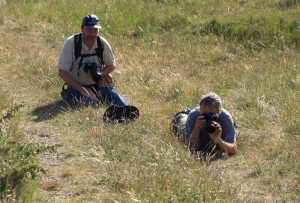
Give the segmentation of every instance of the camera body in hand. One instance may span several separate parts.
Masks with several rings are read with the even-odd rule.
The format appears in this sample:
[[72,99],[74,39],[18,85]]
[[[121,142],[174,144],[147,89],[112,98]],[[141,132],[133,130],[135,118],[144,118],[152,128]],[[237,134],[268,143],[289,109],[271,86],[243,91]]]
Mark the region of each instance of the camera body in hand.
[[214,125],[215,122],[218,122],[219,117],[218,114],[212,113],[206,113],[202,115],[206,121],[206,129],[208,133],[213,133],[216,129]]
[[92,77],[93,81],[98,82],[101,78],[101,74],[102,76],[101,72],[95,63],[85,63],[84,66],[84,71],[87,72],[89,71]]

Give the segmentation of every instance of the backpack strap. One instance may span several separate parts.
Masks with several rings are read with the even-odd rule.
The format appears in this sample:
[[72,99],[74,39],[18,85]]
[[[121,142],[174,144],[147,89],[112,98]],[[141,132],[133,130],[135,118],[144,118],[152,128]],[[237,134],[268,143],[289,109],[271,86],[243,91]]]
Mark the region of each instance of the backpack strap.
[[102,67],[104,66],[104,62],[103,57],[104,46],[101,38],[100,37],[99,35],[97,38],[97,44],[96,53],[100,61]]
[[78,59],[81,54],[82,44],[82,33],[80,33],[75,35],[74,36],[74,46],[75,54],[74,52],[75,60],[76,61]]
[[[82,33],[81,33],[74,35],[74,54],[75,58],[74,62],[81,56],[82,42]],[[81,68],[83,57],[81,57],[81,58],[78,65],[78,71],[77,75],[79,76],[79,69]],[[70,71],[71,71],[73,67],[71,67]]]

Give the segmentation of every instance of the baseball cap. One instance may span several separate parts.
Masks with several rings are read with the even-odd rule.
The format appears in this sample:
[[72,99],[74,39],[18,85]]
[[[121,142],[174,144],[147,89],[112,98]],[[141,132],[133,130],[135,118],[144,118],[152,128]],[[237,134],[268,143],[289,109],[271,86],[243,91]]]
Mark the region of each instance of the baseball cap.
[[91,15],[88,15],[83,18],[82,25],[83,26],[87,28],[96,28],[100,29],[102,28],[100,24],[99,18],[95,15],[93,14],[89,14]]

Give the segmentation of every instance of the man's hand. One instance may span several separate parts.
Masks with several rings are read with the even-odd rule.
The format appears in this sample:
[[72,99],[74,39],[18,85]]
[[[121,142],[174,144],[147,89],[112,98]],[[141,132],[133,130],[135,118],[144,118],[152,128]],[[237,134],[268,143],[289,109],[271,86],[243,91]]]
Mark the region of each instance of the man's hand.
[[82,87],[80,90],[80,92],[81,94],[90,98],[97,101],[98,100],[95,94],[92,90],[88,88]]
[[236,154],[237,152],[237,147],[236,143],[229,143],[221,139],[222,129],[220,125],[216,122],[215,121],[214,125],[216,129],[213,133],[209,134],[210,138],[215,142],[213,143],[218,144],[219,147],[226,152],[232,155]]
[[213,133],[209,133],[210,138],[216,143],[220,143],[218,142],[222,141],[221,138],[222,133],[222,129],[219,123],[215,122],[214,124],[215,128],[215,131]]
[[196,120],[195,127],[195,128],[200,129],[204,128],[206,124],[206,120],[204,118],[206,117],[202,116],[198,116]]
[[185,144],[189,147],[192,152],[196,152],[198,148],[200,136],[200,133],[201,129],[205,127],[206,123],[205,117],[203,116],[199,116],[196,118],[195,125],[191,134],[189,137],[190,138],[185,139]]

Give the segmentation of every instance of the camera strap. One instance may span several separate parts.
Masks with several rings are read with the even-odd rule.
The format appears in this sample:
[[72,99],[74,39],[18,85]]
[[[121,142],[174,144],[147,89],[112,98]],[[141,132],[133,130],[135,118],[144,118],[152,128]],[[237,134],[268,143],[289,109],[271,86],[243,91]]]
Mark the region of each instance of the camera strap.
[[81,54],[80,57],[81,57],[78,65],[78,69],[77,76],[79,76],[79,71],[82,65],[82,62],[84,57],[88,57],[98,55],[96,53],[94,54]]

